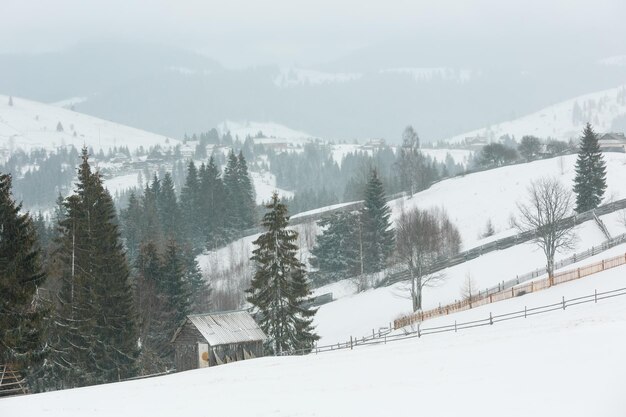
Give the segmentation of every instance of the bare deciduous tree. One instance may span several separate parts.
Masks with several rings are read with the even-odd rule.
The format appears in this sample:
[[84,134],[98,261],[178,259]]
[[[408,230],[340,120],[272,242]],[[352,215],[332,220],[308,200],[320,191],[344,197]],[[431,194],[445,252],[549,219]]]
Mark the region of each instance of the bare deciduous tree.
[[548,275],[552,281],[554,270],[554,258],[556,253],[562,250],[572,248],[575,241],[575,235],[573,231],[575,223],[563,220],[572,214],[573,206],[572,192],[562,185],[556,178],[542,178],[531,183],[529,190],[529,197],[527,203],[518,203],[520,218],[516,223],[517,229],[521,232],[533,232],[535,236],[533,240],[543,251],[546,258]]
[[408,212],[402,212],[396,224],[396,255],[403,262],[407,264],[411,277],[411,297],[414,311],[422,310],[422,295],[424,287],[438,285],[445,279],[445,275],[438,273],[429,273],[433,263],[439,256],[449,256],[458,252],[460,248],[460,235],[455,226],[451,223],[444,210],[437,210],[429,212],[415,209]]
[[465,279],[461,288],[461,296],[462,300],[468,300],[470,304],[470,309],[472,306],[472,302],[478,292],[476,285],[472,277],[470,272],[468,271],[466,275]]

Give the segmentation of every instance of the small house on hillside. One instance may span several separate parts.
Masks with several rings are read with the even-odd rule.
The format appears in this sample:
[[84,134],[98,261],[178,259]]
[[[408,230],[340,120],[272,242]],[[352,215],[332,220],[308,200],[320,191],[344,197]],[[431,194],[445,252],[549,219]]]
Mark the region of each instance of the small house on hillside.
[[249,313],[244,310],[189,315],[175,333],[171,341],[174,345],[175,355],[175,363],[177,371],[182,371],[211,366],[263,356],[263,344],[267,337]]
[[626,136],[622,133],[608,133],[601,135],[598,141],[601,151],[606,152],[626,152]]

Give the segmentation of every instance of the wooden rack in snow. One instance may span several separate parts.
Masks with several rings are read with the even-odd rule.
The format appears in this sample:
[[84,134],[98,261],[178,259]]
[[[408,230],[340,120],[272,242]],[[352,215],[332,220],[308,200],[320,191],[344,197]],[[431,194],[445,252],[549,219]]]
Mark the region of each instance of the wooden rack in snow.
[[28,394],[28,388],[26,382],[15,368],[7,364],[0,365],[0,397]]

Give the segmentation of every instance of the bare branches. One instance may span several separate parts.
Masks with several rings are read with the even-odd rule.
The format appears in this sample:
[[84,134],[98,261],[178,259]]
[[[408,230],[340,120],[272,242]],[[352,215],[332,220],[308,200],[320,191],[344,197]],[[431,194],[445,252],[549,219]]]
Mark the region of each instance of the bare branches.
[[427,273],[438,257],[449,256],[458,253],[460,246],[460,235],[457,229],[449,220],[445,212],[440,209],[428,211],[414,209],[408,212],[403,211],[396,223],[396,255],[400,261],[407,264],[411,277],[411,291],[414,312],[422,308],[422,291],[424,287],[440,285],[445,279],[445,275],[439,273],[431,274]]
[[531,183],[527,204],[518,204],[520,217],[516,224],[517,229],[521,232],[532,232],[534,236],[533,241],[543,250],[546,257],[548,274],[551,278],[553,274],[554,258],[555,254],[559,251],[572,248],[575,242],[574,223],[565,220],[572,213],[573,205],[572,193],[555,178],[542,178]]

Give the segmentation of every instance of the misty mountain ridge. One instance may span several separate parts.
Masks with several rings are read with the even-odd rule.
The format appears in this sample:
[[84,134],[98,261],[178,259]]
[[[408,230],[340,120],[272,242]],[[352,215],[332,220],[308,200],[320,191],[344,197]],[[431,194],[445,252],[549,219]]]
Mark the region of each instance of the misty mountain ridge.
[[524,60],[509,60],[503,56],[501,66],[493,53],[480,64],[481,56],[447,61],[433,53],[420,57],[419,49],[402,57],[392,51],[373,62],[359,53],[315,68],[265,66],[229,70],[208,57],[178,48],[143,44],[96,42],[79,45],[60,52],[32,55],[0,55],[0,89],[3,93],[51,103],[78,97],[70,105],[77,111],[172,137],[182,137],[186,133],[206,131],[226,120],[272,122],[319,137],[334,140],[378,137],[397,144],[404,126],[412,123],[425,143],[450,137],[509,120],[576,96],[626,83],[626,67],[619,65],[620,60],[605,55],[584,59],[577,57],[542,59],[544,51],[523,54]]

